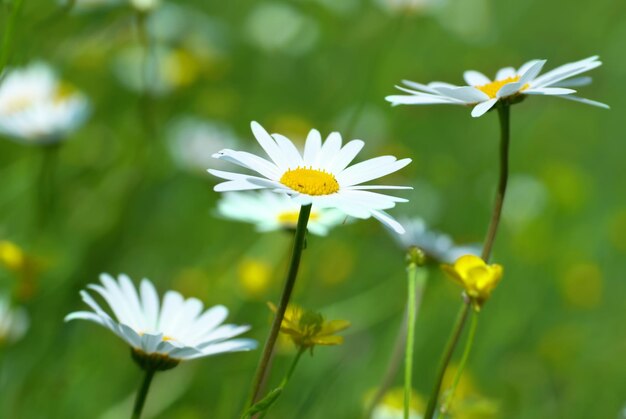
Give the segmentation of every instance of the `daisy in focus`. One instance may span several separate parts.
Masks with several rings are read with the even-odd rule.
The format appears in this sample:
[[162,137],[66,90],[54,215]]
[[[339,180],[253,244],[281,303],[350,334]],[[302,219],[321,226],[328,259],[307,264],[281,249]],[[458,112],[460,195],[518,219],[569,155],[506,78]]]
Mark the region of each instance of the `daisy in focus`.
[[8,297],[0,293],[0,348],[6,344],[12,344],[22,338],[28,329],[29,325],[29,321],[28,316],[23,308],[12,308]]
[[320,133],[314,129],[310,131],[302,155],[289,139],[279,134],[270,134],[258,123],[252,121],[251,128],[258,142],[270,158],[269,160],[247,152],[224,149],[213,157],[225,160],[255,172],[261,176],[208,169],[209,173],[226,180],[214,187],[215,191],[222,192],[261,189],[269,189],[275,192],[289,195],[299,205],[312,205],[314,209],[335,208],[352,217],[363,219],[374,217],[397,232],[403,232],[402,226],[384,211],[393,207],[399,202],[408,202],[404,199],[375,192],[372,190],[403,189],[411,189],[409,187],[361,184],[395,172],[409,164],[411,159],[397,159],[393,156],[382,156],[367,160],[348,167],[365,143],[360,140],[352,140],[342,146],[342,139],[339,133],[333,131],[323,143]]
[[[259,232],[265,232],[279,230],[295,230],[297,223],[300,209],[300,205],[287,195],[278,194],[265,190],[258,192],[233,192],[225,193],[217,205],[218,213],[227,218],[254,224]],[[330,229],[345,222],[346,215],[335,209],[315,209],[311,212],[307,228],[311,233],[322,236],[327,235]]]
[[53,70],[48,66],[42,63],[36,63],[22,69],[14,69],[9,71],[0,82],[0,133],[21,141],[25,143],[42,144],[59,142],[83,123],[88,115],[89,107],[86,97],[71,86],[58,80]]
[[91,284],[87,287],[100,295],[107,303],[114,316],[107,314],[88,292],[82,290],[80,294],[83,300],[92,310],[74,312],[66,316],[65,321],[80,319],[91,321],[109,329],[131,346],[133,357],[143,369],[164,370],[176,366],[180,361],[198,358],[230,352],[251,350],[256,348],[257,342],[251,339],[231,339],[249,330],[250,326],[240,326],[229,324],[222,325],[228,314],[228,309],[220,305],[204,310],[202,302],[195,298],[184,299],[178,292],[172,291],[165,293],[161,305],[154,285],[147,279],[142,280],[138,291],[128,276],[119,274],[117,281],[108,274],[102,274],[100,278],[101,284]]
[[461,256],[468,254],[479,255],[481,251],[480,246],[472,244],[464,245],[457,245],[449,235],[430,229],[422,218],[418,217],[411,218],[402,218],[398,220],[405,230],[405,234],[400,234],[390,231],[393,239],[405,250],[412,247],[416,247],[423,251],[427,257],[437,262],[449,263],[453,263]]
[[478,71],[471,70],[464,72],[465,87],[442,82],[432,82],[426,85],[406,80],[402,82],[405,86],[396,86],[409,95],[388,95],[385,99],[394,105],[450,104],[472,106],[471,116],[480,117],[492,108],[500,101],[515,103],[520,100],[526,95],[545,95],[554,96],[608,109],[606,104],[572,95],[577,92],[570,87],[584,86],[591,83],[591,77],[574,77],[602,65],[597,56],[593,56],[576,62],[566,64],[540,75],[539,74],[547,60],[531,60],[524,64],[518,69],[507,67],[500,69],[492,80]]

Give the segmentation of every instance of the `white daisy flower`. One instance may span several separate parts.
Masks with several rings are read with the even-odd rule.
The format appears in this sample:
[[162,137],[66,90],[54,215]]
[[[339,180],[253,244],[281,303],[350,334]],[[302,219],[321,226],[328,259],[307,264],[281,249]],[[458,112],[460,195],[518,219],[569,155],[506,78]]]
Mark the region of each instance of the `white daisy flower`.
[[[233,192],[225,193],[217,205],[218,213],[227,218],[255,224],[258,231],[263,232],[286,229],[290,230],[296,228],[300,209],[300,205],[287,195],[279,194],[270,191],[264,190],[259,192]],[[330,229],[345,222],[347,216],[337,209],[322,209],[312,208],[307,228],[311,233],[319,235],[326,235]]]
[[0,347],[5,343],[14,343],[23,337],[29,326],[29,320],[26,311],[22,308],[12,308],[8,297],[4,295],[0,295]]
[[89,110],[88,102],[84,95],[57,79],[52,69],[47,65],[40,63],[35,63],[23,69],[16,69],[9,71],[0,83],[0,134],[4,134],[27,143],[50,143],[59,141],[81,125],[86,118]]
[[438,262],[453,264],[460,256],[468,254],[480,256],[481,250],[480,245],[476,244],[464,245],[457,245],[449,235],[430,229],[422,218],[418,217],[411,218],[402,218],[398,220],[407,233],[400,235],[390,230],[390,232],[395,241],[404,249],[412,247],[417,247],[423,251],[427,256]]
[[125,275],[119,275],[117,281],[108,274],[103,274],[99,277],[102,284],[91,284],[87,287],[99,294],[106,302],[115,316],[115,320],[84,290],[80,292],[82,299],[94,311],[80,311],[71,313],[65,317],[65,321],[77,319],[89,320],[109,329],[132,347],[134,358],[145,368],[142,362],[159,359],[171,368],[182,360],[192,359],[229,352],[250,350],[256,348],[257,342],[250,339],[230,339],[249,330],[250,326],[240,326],[229,324],[221,325],[228,315],[228,309],[220,304],[203,312],[203,303],[195,298],[184,299],[180,293],[173,291],[166,292],[161,305],[154,285],[147,279],[142,280],[138,292],[129,277]]
[[547,60],[530,60],[518,69],[511,67],[502,68],[497,73],[493,81],[480,72],[471,70],[464,73],[464,79],[468,86],[459,86],[442,82],[433,82],[426,85],[404,80],[403,84],[408,87],[396,86],[410,95],[392,95],[385,98],[394,105],[407,104],[449,104],[473,106],[472,117],[480,117],[489,110],[500,100],[507,100],[514,103],[514,99],[521,99],[526,95],[550,95],[608,109],[608,105],[571,95],[577,91],[570,88],[590,84],[591,77],[573,77],[602,65],[597,56],[593,56],[582,60],[564,65],[538,76]]
[[[200,172],[205,176],[207,167],[216,162],[213,155],[221,149],[234,147],[239,141],[234,132],[228,125],[215,121],[204,120],[186,116],[177,119],[168,126],[167,135],[171,154],[175,162],[180,167],[195,172]],[[223,162],[225,168],[229,163]]]
[[371,185],[359,185],[397,171],[411,162],[409,158],[399,160],[389,155],[370,159],[348,167],[365,143],[360,140],[351,140],[343,146],[340,134],[336,132],[331,133],[323,143],[319,132],[314,129],[309,132],[302,155],[289,139],[279,134],[270,134],[258,123],[252,122],[251,126],[256,139],[272,161],[247,152],[225,149],[214,155],[214,157],[232,162],[259,174],[259,176],[209,169],[209,173],[227,180],[215,186],[215,191],[221,192],[260,189],[268,189],[291,196],[298,205],[312,204],[315,209],[335,208],[354,218],[366,219],[372,216],[396,231],[403,232],[402,226],[384,211],[394,207],[397,202],[408,202],[404,199],[371,191],[374,190],[397,189],[409,189],[411,187]]

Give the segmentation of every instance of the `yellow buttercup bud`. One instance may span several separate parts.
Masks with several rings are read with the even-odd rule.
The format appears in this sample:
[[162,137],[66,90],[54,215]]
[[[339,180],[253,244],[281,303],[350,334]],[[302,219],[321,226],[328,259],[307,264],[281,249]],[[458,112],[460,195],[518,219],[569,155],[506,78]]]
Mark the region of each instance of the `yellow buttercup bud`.
[[464,288],[467,295],[472,301],[477,312],[490,296],[502,277],[503,269],[501,265],[495,264],[489,265],[480,257],[473,255],[464,255],[457,259],[453,265],[449,265],[445,264],[441,266],[443,271]]

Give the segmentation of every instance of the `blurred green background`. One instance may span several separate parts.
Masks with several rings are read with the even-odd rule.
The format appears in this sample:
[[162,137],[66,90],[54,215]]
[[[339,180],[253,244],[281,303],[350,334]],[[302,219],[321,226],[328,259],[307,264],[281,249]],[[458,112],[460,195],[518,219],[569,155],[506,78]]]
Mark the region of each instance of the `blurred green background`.
[[[311,127],[367,142],[360,159],[388,153],[415,161],[385,181],[416,187],[391,214],[419,215],[460,242],[480,242],[488,224],[497,173],[498,124],[494,113],[472,120],[468,109],[451,106],[391,107],[383,100],[400,80],[462,82],[462,71],[473,68],[492,76],[498,68],[537,58],[548,58],[547,69],[598,53],[605,64],[592,72],[594,84],[580,89],[583,96],[610,104],[610,111],[549,97],[532,97],[512,109],[511,184],[493,260],[505,265],[505,277],[483,312],[467,372],[474,393],[498,406],[497,418],[618,418],[625,405],[626,351],[623,262],[626,251],[626,216],[623,119],[626,104],[621,87],[625,73],[626,3],[614,0],[575,4],[566,0],[511,2],[488,0],[450,0],[401,11],[385,8],[385,0],[200,1],[162,2],[147,20],[151,59],[158,63],[150,94],[141,91],[141,45],[135,12],[127,4],[82,7],[80,0],[69,13],[53,2],[25,0],[15,35],[11,64],[20,66],[42,59],[56,68],[60,76],[88,96],[92,109],[90,119],[58,148],[44,227],[37,213],[40,166],[47,150],[6,140],[0,141],[0,239],[18,244],[33,260],[27,273],[0,268],[0,287],[29,312],[31,326],[22,340],[0,351],[0,418],[126,418],[142,373],[130,360],[128,348],[108,331],[85,322],[63,323],[65,314],[84,307],[77,292],[102,272],[152,278],[161,293],[170,288],[231,309],[230,321],[254,326],[248,336],[264,341],[271,317],[265,301],[277,301],[291,243],[287,233],[256,234],[252,226],[215,217],[215,178],[172,157],[173,140],[180,117],[207,120],[231,130],[241,150],[260,151],[248,129],[251,119],[300,143]],[[379,223],[370,219],[339,227],[323,238],[310,235],[294,297],[298,304],[353,322],[343,346],[316,349],[314,357],[304,357],[287,390],[268,416],[279,418],[356,418],[362,415],[365,397],[381,381],[401,319],[406,295],[403,255]],[[158,376],[147,403],[147,413],[157,418],[230,418],[239,413],[260,354],[260,350],[197,360]],[[414,379],[416,391],[427,397],[439,357],[460,302],[460,290],[433,267],[418,322]],[[273,367],[272,382],[280,380],[294,353],[285,344]],[[8,1],[3,2],[0,26],[6,23]],[[468,411],[464,417],[488,417]]]

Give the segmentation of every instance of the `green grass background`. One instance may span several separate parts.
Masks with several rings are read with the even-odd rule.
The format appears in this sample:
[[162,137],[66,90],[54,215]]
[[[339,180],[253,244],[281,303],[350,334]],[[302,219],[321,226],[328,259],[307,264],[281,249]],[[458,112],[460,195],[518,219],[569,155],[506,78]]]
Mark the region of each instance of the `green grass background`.
[[[610,104],[610,111],[549,97],[532,97],[512,109],[511,176],[514,182],[493,258],[505,266],[505,277],[483,312],[468,370],[481,394],[499,403],[501,418],[616,418],[625,405],[624,256],[626,249],[626,202],[624,196],[624,98],[626,5],[616,0],[576,4],[564,0],[512,2],[489,0],[452,0],[436,13],[401,16],[386,13],[371,2],[353,0],[334,11],[317,1],[186,1],[177,3],[207,20],[187,30],[200,40],[198,70],[187,85],[148,100],[122,86],[112,65],[119,51],[138,39],[132,10],[122,7],[83,13],[57,14],[59,8],[50,2],[25,0],[14,40],[12,63],[20,66],[41,58],[55,66],[63,78],[89,95],[93,112],[87,123],[59,148],[54,184],[54,206],[47,209],[48,228],[34,229],[37,176],[43,150],[4,140],[0,142],[0,238],[16,242],[45,265],[29,293],[9,271],[0,271],[2,289],[11,289],[30,314],[32,325],[25,338],[0,353],[0,418],[126,418],[141,375],[124,344],[106,330],[84,322],[63,323],[64,314],[84,307],[77,292],[102,272],[152,278],[162,293],[171,287],[210,304],[224,303],[232,309],[229,320],[254,326],[249,335],[263,342],[271,319],[265,301],[278,299],[291,240],[283,233],[257,234],[251,226],[215,218],[215,178],[183,171],[172,162],[167,146],[167,126],[177,116],[188,115],[224,122],[235,130],[246,150],[259,151],[248,128],[253,119],[300,142],[311,127],[367,142],[360,159],[388,153],[413,158],[413,164],[383,182],[415,185],[408,204],[399,205],[391,214],[419,215],[464,243],[480,241],[486,229],[497,175],[498,126],[495,113],[473,120],[466,108],[449,106],[391,107],[383,100],[400,80],[461,82],[464,69],[476,69],[491,75],[500,67],[546,57],[548,69],[598,53],[605,64],[591,73],[595,81],[580,94]],[[403,255],[377,221],[367,220],[336,228],[327,238],[310,237],[293,300],[330,316],[352,321],[344,346],[316,349],[314,358],[305,357],[270,418],[356,418],[361,414],[365,394],[380,382],[406,302]],[[157,418],[234,418],[245,398],[260,351],[197,360],[157,376],[147,409],[158,408]],[[428,395],[440,353],[460,303],[459,290],[433,266],[418,321],[414,378],[417,392]],[[305,22],[284,48],[260,49],[249,28],[251,16],[267,5],[285,7]],[[237,277],[240,260],[253,257],[273,267],[272,284],[258,296],[246,295]],[[271,380],[278,382],[290,361],[289,354],[277,356]],[[287,30],[269,19],[262,27],[275,37]],[[0,17],[6,22],[6,4]]]

